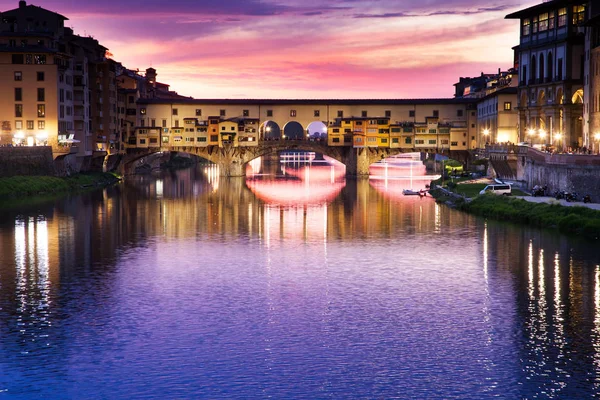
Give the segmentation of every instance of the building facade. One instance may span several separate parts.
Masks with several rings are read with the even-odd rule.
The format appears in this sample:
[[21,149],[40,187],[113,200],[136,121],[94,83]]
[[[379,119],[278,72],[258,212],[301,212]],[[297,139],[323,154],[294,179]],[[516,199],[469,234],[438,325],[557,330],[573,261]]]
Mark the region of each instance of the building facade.
[[546,135],[551,144],[560,147],[575,149],[585,146],[589,143],[589,125],[584,119],[585,68],[588,61],[585,50],[586,30],[585,23],[589,16],[590,2],[586,0],[553,0],[507,15],[507,19],[518,19],[520,23],[520,44],[514,48],[520,76],[518,90],[519,132],[519,140],[526,141],[544,140]]

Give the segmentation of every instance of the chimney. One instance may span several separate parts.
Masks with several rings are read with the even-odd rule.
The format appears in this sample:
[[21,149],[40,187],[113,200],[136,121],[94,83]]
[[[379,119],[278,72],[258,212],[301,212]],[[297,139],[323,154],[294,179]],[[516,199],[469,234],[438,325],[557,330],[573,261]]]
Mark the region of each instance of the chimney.
[[25,8],[27,5],[26,1],[22,0],[20,0],[19,3],[19,8]]

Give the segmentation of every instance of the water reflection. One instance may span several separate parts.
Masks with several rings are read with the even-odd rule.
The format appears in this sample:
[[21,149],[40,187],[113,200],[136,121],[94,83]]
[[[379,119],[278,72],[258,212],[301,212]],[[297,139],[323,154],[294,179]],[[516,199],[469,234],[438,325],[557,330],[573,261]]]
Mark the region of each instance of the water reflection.
[[135,177],[119,186],[41,206],[4,211],[0,218],[0,389],[22,398],[77,397],[77,389],[106,398],[148,397],[225,398],[236,392],[241,397],[344,397],[349,388],[359,398],[589,398],[598,393],[600,365],[600,256],[589,243],[548,232],[481,220],[435,204],[433,199],[401,196],[404,179],[346,181],[337,166],[327,163],[299,164],[255,163],[248,179],[220,179],[215,166],[201,165],[192,169]]

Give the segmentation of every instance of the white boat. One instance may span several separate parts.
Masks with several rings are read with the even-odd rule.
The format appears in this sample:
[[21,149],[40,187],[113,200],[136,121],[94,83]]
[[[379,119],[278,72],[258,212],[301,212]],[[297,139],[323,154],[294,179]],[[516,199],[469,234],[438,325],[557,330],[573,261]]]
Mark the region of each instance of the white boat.
[[417,191],[408,189],[404,189],[403,192],[404,195],[413,195],[426,196],[427,191],[425,190],[421,190]]

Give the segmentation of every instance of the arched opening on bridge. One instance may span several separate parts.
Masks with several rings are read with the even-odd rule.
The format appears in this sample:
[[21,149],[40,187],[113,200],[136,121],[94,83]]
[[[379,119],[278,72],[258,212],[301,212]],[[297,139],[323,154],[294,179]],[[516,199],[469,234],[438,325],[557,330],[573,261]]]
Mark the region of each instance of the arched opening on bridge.
[[327,141],[327,126],[323,122],[319,121],[315,121],[310,123],[307,129],[309,139],[315,141],[323,140]]
[[283,138],[287,140],[304,140],[305,136],[304,129],[301,124],[295,121],[289,121],[284,127],[283,134]]
[[261,126],[259,130],[260,140],[279,140],[281,137],[281,129],[277,123],[271,120],[264,122]]

